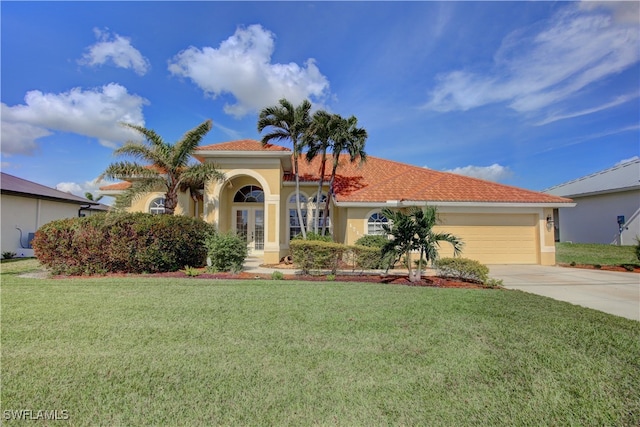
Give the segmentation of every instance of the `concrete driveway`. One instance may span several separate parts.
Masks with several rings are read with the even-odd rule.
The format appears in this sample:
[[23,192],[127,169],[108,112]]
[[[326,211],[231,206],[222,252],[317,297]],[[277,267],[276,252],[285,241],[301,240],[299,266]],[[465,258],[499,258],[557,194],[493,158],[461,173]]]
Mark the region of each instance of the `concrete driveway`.
[[640,275],[636,273],[614,272],[550,266],[528,265],[490,265],[490,277],[502,279],[506,289],[516,289],[544,296],[631,319],[640,321]]

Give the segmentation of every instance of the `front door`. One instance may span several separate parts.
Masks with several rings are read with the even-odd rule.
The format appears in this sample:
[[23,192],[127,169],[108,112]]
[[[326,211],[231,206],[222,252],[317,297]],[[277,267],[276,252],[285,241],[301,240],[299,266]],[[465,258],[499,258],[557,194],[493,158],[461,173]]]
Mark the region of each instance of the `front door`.
[[234,208],[234,212],[233,216],[234,220],[234,228],[237,234],[246,240],[250,254],[262,253],[264,250],[264,210],[261,208],[255,208]]

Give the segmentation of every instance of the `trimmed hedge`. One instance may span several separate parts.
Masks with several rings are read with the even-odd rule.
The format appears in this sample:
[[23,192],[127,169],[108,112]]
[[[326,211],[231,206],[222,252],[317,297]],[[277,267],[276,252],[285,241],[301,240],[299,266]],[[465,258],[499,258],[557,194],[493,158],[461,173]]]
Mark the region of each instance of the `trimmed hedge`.
[[51,269],[54,274],[80,275],[85,274],[103,274],[109,272],[121,272],[132,273],[177,271],[187,265],[196,267],[204,265],[207,253],[204,243],[207,236],[215,232],[214,227],[199,219],[182,216],[164,215],[155,215],[144,213],[111,213],[88,217],[57,220],[46,224],[37,231],[32,243],[35,255],[42,264]]
[[331,270],[332,274],[336,272],[340,261],[347,247],[338,243],[313,240],[294,240],[290,241],[290,248],[294,264],[301,269],[303,274],[309,274],[311,270]]
[[477,261],[465,258],[457,258],[443,258],[435,260],[433,264],[439,276],[478,282],[483,284],[489,280],[489,268]]
[[290,241],[290,248],[293,261],[296,267],[301,269],[303,274],[308,274],[312,271],[329,270],[335,275],[341,261],[344,261],[353,267],[362,270],[382,269],[382,256],[380,248],[363,246],[349,246],[333,242],[329,242],[313,240],[296,240]]

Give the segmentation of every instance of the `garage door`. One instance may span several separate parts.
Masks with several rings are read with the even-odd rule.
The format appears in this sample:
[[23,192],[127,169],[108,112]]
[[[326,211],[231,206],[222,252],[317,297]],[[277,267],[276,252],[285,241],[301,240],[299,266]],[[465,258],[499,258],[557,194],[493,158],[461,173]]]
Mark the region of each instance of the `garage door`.
[[[501,214],[440,214],[442,223],[437,229],[443,232],[447,232],[461,238],[464,243],[462,257],[473,259],[485,264],[538,264],[538,233],[536,225],[538,215],[530,214],[523,215]],[[441,256],[451,256],[452,252],[446,244],[442,244]]]

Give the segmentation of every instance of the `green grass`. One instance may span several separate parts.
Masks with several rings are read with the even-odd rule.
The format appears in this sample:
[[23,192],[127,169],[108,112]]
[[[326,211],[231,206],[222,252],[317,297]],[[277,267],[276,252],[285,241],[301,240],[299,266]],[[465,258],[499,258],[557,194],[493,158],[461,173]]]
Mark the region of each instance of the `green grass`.
[[640,323],[522,292],[502,290],[455,290],[370,284],[275,281],[220,281],[196,279],[108,278],[53,280],[20,278],[3,267],[1,296],[2,322],[1,410],[67,410],[72,425],[467,425],[638,425],[640,421]]
[[623,246],[600,244],[559,243],[556,243],[556,262],[569,264],[574,261],[576,264],[601,265],[618,265],[627,264],[640,265],[638,259],[635,254],[635,246]]

